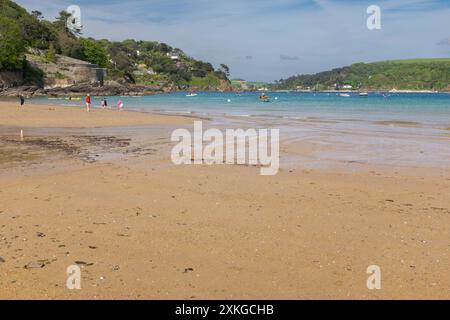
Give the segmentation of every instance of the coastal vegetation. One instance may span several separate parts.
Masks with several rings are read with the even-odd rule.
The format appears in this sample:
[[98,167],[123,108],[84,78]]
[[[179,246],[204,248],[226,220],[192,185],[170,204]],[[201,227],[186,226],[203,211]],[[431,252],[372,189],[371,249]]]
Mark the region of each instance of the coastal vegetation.
[[446,59],[414,59],[385,61],[370,63],[358,63],[348,66],[314,74],[299,75],[277,81],[273,86],[274,89],[306,89],[319,90],[338,89],[377,90],[389,90],[393,89],[402,90],[450,90],[450,58]]
[[[39,73],[28,65],[27,55],[36,60],[51,63],[57,62],[57,54],[85,61],[106,69],[107,80],[143,85],[148,84],[171,87],[179,89],[194,87],[202,88],[229,84],[229,67],[223,64],[216,69],[210,63],[194,59],[178,48],[174,48],[167,44],[154,41],[129,40],[119,41],[99,40],[82,36],[82,29],[67,28],[67,22],[72,16],[63,10],[54,21],[47,21],[40,11],[29,12],[11,0],[0,0],[0,49],[2,53],[0,57],[0,71],[22,71],[26,79],[34,79]],[[26,74],[31,71],[32,75]]]
[[263,82],[252,81],[248,81],[243,79],[231,79],[231,84],[236,91],[253,91],[262,90],[262,89],[267,91],[269,86],[271,86],[267,83]]

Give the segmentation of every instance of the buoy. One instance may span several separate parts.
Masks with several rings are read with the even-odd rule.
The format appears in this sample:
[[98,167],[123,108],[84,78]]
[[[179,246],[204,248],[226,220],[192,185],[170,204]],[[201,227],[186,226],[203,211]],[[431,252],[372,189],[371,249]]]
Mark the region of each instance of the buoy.
[[24,139],[23,130],[21,130],[20,133],[20,141],[23,141]]
[[278,100],[278,97],[273,98],[276,100]]
[[228,99],[227,102],[230,103],[231,101],[231,99]]

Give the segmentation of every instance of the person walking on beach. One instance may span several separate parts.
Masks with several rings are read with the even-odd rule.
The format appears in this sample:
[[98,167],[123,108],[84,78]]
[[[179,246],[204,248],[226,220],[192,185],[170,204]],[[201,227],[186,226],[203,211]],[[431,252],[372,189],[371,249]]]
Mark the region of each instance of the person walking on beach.
[[19,96],[20,104],[20,108],[22,108],[24,106],[25,100],[24,96],[21,94]]
[[87,94],[86,99],[85,97],[86,107],[87,112],[90,112],[91,104],[91,98],[90,94]]
[[122,101],[121,102],[120,98],[117,104],[117,107],[119,111],[123,109],[124,105]]
[[108,103],[106,98],[105,97],[102,101],[102,109],[106,109],[108,107]]

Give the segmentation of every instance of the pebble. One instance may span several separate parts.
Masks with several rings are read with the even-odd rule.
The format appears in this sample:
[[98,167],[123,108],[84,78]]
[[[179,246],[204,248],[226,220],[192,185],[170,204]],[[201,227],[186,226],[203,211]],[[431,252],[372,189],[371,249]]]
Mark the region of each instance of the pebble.
[[77,265],[82,266],[91,266],[95,264],[93,263],[89,263],[82,261],[77,261],[73,262]]
[[31,262],[30,262],[23,268],[28,269],[36,269],[43,268],[45,266],[45,262],[43,261],[33,261]]

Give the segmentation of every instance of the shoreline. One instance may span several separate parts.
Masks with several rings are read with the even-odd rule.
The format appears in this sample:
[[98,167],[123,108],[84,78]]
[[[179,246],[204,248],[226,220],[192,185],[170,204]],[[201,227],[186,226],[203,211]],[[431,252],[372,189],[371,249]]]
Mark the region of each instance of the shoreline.
[[[26,89],[16,88],[12,88],[9,90],[0,91],[0,98],[13,98],[21,93],[26,95],[28,98],[35,97],[61,98],[64,97],[72,97],[76,98],[83,97],[88,93],[92,93],[92,96],[103,97],[136,97],[160,95],[165,95],[169,94],[191,92],[191,89],[159,91],[155,91],[147,92],[148,91],[123,92],[119,94],[108,94],[111,92],[100,93],[93,90],[98,87],[92,87],[94,89],[80,92],[69,92],[37,94]],[[276,90],[266,90],[263,92],[280,93],[348,93],[352,93],[356,94],[363,93],[399,94],[450,94],[450,91],[424,90],[417,90],[401,89],[397,90],[387,89],[381,89],[341,90],[320,90],[316,91],[312,90],[282,89]],[[237,89],[225,91],[221,90],[200,90],[193,90],[199,92],[222,93],[251,93],[260,94],[264,90],[237,90]],[[59,89],[63,90],[66,88],[61,88]]]
[[292,89],[294,90],[288,90],[272,91],[275,92],[290,92],[313,93],[365,93],[363,92],[372,93],[393,94],[397,93],[408,94],[406,93],[419,94],[450,94],[450,91],[445,91],[423,90],[382,90],[366,89],[356,90],[322,90],[318,91],[304,90],[298,90]]

